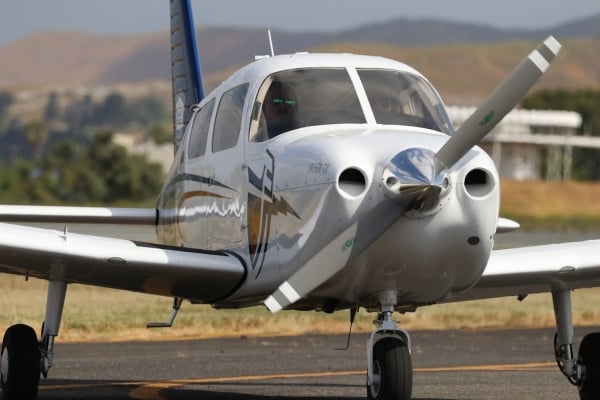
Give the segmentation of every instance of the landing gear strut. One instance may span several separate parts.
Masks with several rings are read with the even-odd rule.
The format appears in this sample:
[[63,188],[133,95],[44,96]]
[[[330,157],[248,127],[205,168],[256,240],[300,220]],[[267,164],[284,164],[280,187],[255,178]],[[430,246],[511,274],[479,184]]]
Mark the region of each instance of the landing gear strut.
[[37,336],[33,328],[22,324],[13,325],[6,330],[2,343],[0,369],[0,383],[4,400],[35,400],[37,396],[40,373],[46,377],[49,369],[52,365],[54,339],[58,334],[66,292],[67,284],[63,281],[49,281],[46,310],[46,314],[42,330],[42,337],[41,342],[37,342]]
[[600,399],[600,333],[592,333],[585,336],[581,343],[577,359],[575,359],[573,349],[574,337],[571,310],[571,298],[569,289],[553,290],[552,294],[555,314],[558,331],[555,337],[554,344],[555,357],[560,370],[572,384],[578,387],[581,400]]
[[375,322],[376,329],[369,337],[367,341],[367,355],[368,359],[367,378],[367,395],[369,399],[378,400],[388,399],[401,400],[410,400],[412,393],[412,365],[410,351],[410,339],[408,333],[398,327],[392,317],[397,300],[397,292],[393,290],[385,290],[379,293],[380,312]]

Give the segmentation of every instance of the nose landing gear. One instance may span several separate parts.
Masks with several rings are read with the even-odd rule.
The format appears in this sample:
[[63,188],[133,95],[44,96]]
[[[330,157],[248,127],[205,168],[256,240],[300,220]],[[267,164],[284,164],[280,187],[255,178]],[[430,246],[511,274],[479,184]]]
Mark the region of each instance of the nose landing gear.
[[375,322],[376,329],[369,337],[367,341],[367,355],[368,359],[367,378],[367,395],[369,399],[376,400],[392,399],[397,400],[410,400],[412,393],[412,364],[410,352],[410,338],[407,332],[399,328],[392,317],[397,300],[397,292],[393,290],[385,290],[379,293],[380,312]]

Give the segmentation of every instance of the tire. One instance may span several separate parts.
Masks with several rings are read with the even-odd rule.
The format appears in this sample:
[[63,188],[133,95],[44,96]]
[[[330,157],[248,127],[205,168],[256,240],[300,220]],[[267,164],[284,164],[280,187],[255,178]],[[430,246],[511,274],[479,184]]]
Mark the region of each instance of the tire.
[[37,398],[38,386],[40,378],[40,350],[35,331],[27,325],[18,324],[9,327],[5,333],[2,344],[1,356],[0,383],[4,400],[19,399],[25,399],[34,400]]
[[412,393],[412,365],[410,353],[406,345],[398,339],[392,338],[385,338],[378,341],[375,345],[373,351],[373,383],[367,386],[367,395],[370,400],[410,400]]
[[579,386],[580,400],[595,400],[600,399],[600,332],[597,332],[586,335],[583,339],[580,345],[578,357],[578,361],[585,366],[585,378]]

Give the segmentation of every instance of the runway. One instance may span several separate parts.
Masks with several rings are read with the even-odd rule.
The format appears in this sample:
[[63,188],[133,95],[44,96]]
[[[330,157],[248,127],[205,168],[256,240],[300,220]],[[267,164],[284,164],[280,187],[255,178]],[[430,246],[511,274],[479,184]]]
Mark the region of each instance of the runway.
[[[83,344],[56,344],[55,364],[48,379],[41,379],[39,399],[95,399],[212,400],[233,399],[240,400],[289,399],[366,399],[365,378],[366,365],[365,334],[354,334],[347,351],[335,350],[345,345],[346,337],[342,335],[312,335],[297,337],[262,337],[163,342],[138,342]],[[411,333],[414,374],[413,395],[414,400],[517,399],[578,399],[576,389],[567,382],[555,365],[553,353],[553,329],[536,330],[468,331],[424,331]],[[586,332],[600,331],[599,327],[576,329],[577,344]]]

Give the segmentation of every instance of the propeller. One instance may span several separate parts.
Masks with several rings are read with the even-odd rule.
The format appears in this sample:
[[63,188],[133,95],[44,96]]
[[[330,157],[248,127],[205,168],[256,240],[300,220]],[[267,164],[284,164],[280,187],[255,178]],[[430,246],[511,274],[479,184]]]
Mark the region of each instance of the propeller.
[[408,149],[394,157],[384,169],[383,182],[388,197],[396,199],[402,207],[385,202],[345,230],[339,234],[303,265],[272,294],[263,302],[271,312],[276,312],[298,301],[343,269],[352,258],[359,254],[381,235],[401,214],[412,209],[427,210],[435,207],[440,197],[446,193],[447,186],[446,171],[457,162],[490,131],[521,99],[546,70],[559,51],[561,46],[557,40],[550,36],[532,52],[484,101],[437,153],[424,149]]
[[501,84],[492,92],[435,155],[436,160],[446,169],[450,168],[498,124],[511,109],[522,99],[525,94],[537,81],[541,77],[560,50],[561,45],[554,37],[550,36],[524,59]]
[[550,36],[525,58],[511,73],[482,103],[467,119],[453,136],[452,135],[436,154],[430,150],[417,148],[404,150],[391,159],[384,169],[383,186],[388,196],[395,199],[408,211],[416,210],[422,213],[435,209],[446,193],[448,172],[470,149],[481,141],[523,97],[528,90],[538,81],[560,50],[561,45],[554,37]]

